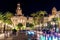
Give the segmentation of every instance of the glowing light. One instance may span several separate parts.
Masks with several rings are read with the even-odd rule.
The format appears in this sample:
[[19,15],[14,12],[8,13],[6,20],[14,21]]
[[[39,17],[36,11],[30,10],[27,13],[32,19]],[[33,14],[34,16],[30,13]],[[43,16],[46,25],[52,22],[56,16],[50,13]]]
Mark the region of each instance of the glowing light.
[[51,25],[55,25],[55,23],[53,22],[51,22]]
[[41,35],[40,36],[40,40],[45,40],[47,38],[45,36]]
[[40,27],[42,27],[42,24],[40,24]]
[[58,40],[58,37],[53,36],[52,40]]
[[44,26],[47,26],[47,23],[45,23]]
[[53,37],[49,36],[48,40],[52,40],[52,38]]
[[35,32],[31,31],[26,32],[30,35],[34,35],[34,33]]
[[47,36],[41,35],[40,34],[39,40],[59,40],[60,38],[60,37],[52,35],[53,36],[49,36],[45,35]]

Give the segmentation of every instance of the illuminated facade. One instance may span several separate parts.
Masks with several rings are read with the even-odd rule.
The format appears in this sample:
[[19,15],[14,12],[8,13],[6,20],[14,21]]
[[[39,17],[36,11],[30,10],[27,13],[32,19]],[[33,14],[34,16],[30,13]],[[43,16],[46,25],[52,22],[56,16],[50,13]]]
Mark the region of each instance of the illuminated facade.
[[49,17],[44,17],[44,22],[47,21],[51,21],[52,19],[52,18],[56,17],[56,14],[59,14],[56,8],[54,6],[52,9],[52,15],[47,16]]
[[17,24],[21,23],[25,26],[26,26],[26,22],[32,23],[33,19],[32,17],[28,17],[28,20],[27,17],[25,17],[22,13],[22,9],[20,8],[20,4],[18,2],[16,12],[15,16],[11,18],[12,21],[14,26],[19,25]]
[[[26,24],[27,22],[32,23],[33,23],[33,17],[25,17],[23,13],[22,15],[22,10],[20,6],[21,6],[18,2],[16,12],[15,17],[14,15],[11,19],[13,23],[14,26],[19,25],[17,24],[21,23],[26,26]],[[52,15],[47,16],[49,17],[44,17],[44,21],[43,22],[45,23],[52,20],[52,18],[57,17],[59,14],[60,16],[60,11],[56,11],[58,10],[54,7],[52,9],[52,13],[51,11]]]

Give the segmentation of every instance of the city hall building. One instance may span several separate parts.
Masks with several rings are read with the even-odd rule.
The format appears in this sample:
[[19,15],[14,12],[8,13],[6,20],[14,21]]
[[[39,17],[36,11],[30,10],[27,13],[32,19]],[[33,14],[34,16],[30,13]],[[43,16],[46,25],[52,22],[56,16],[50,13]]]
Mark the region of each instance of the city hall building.
[[32,17],[28,17],[28,18],[23,15],[25,14],[22,14],[22,9],[20,8],[20,4],[18,2],[16,12],[15,16],[12,17],[11,20],[13,22],[13,26],[15,26],[19,24],[20,23],[22,23],[25,27],[26,25],[27,22],[32,23],[33,22],[33,18]]

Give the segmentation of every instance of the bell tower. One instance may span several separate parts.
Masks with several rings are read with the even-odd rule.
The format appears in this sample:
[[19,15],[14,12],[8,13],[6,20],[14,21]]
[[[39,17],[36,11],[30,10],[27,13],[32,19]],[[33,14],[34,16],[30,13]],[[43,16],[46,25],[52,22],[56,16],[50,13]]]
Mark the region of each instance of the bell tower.
[[57,11],[57,10],[54,6],[52,10],[52,15],[56,15]]
[[20,3],[17,4],[16,15],[22,16],[20,15],[22,15],[22,11],[20,7]]

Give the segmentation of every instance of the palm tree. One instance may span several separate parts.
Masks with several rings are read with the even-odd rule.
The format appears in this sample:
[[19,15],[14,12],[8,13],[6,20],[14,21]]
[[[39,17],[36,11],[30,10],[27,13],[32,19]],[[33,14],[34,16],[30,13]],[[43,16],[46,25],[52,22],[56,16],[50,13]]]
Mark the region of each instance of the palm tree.
[[36,15],[37,14],[33,13],[30,15],[32,16],[34,21],[34,26],[36,23]]
[[45,11],[40,11],[36,12],[38,20],[38,24],[43,23],[43,19],[45,14],[47,14],[47,12]]
[[11,17],[13,17],[13,13],[12,13],[8,11],[4,13],[3,18],[3,22],[8,24],[12,24]]
[[6,24],[12,24],[12,22],[10,18],[14,15],[10,12],[6,12],[3,14],[3,18],[4,28],[4,30],[6,26],[7,28]]
[[[0,21],[2,24],[0,24],[1,25],[3,24],[3,15],[1,11],[0,13]],[[3,30],[2,26],[0,26],[0,28],[3,32],[4,28]]]
[[0,19],[2,22],[3,19],[3,15],[1,11],[0,13]]
[[12,17],[13,17],[13,13],[12,13],[8,11],[4,13],[4,16],[9,19]]
[[38,24],[43,23],[43,19],[45,14],[47,14],[47,12],[45,11],[37,11],[37,12],[30,15],[33,17],[35,25],[37,23]]

